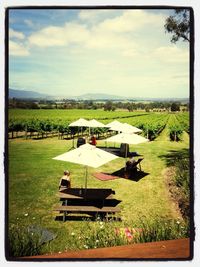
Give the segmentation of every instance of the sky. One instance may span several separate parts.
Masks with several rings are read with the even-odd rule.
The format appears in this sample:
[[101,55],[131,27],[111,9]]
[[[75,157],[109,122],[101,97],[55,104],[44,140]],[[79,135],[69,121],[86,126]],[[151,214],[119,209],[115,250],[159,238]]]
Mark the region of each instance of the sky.
[[51,95],[70,96],[77,96],[89,93],[101,93],[127,97],[164,98],[189,97],[189,43],[180,41],[173,45],[170,41],[171,35],[165,32],[164,26],[165,21],[171,10],[149,9],[9,9],[9,88],[21,90],[34,91]]

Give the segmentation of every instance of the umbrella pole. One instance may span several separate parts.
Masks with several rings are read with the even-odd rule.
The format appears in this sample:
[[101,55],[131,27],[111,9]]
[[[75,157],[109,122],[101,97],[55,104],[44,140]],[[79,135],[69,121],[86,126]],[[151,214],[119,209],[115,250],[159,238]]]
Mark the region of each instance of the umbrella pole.
[[125,170],[126,172],[126,168],[127,154],[127,144],[125,144]]
[[86,193],[87,188],[87,184],[88,172],[88,166],[86,166],[85,180],[85,195]]

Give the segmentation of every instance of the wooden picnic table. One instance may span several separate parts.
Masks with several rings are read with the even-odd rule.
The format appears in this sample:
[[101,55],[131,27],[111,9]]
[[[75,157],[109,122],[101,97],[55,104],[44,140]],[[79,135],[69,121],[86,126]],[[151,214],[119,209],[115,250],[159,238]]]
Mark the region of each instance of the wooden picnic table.
[[100,200],[111,199],[113,198],[113,194],[116,192],[111,189],[102,189],[90,188],[86,189],[80,188],[69,188],[67,189],[62,190],[58,193],[58,197],[59,197],[64,200],[64,199],[68,200],[69,199],[73,200],[74,199]]
[[86,189],[78,188],[69,188],[67,189],[62,190],[58,193],[58,197],[59,197],[61,201],[63,201],[62,205],[55,208],[54,210],[63,213],[63,221],[65,221],[67,213],[80,213],[99,214],[99,213],[103,215],[113,214],[117,212],[120,212],[120,208],[116,207],[116,202],[118,205],[119,201],[113,198],[113,194],[116,192],[111,189],[102,189],[90,188]]

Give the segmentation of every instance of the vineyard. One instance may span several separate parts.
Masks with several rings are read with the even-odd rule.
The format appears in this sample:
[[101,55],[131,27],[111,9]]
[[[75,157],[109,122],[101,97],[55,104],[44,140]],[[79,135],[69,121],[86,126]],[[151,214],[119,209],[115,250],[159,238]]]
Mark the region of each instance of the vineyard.
[[[8,223],[12,246],[19,250],[19,256],[22,250],[21,243],[26,247],[35,247],[26,243],[26,230],[31,226],[36,226],[40,229],[47,230],[54,235],[55,239],[41,246],[41,254],[90,248],[126,245],[131,243],[123,237],[120,243],[116,238],[116,229],[147,229],[150,235],[143,242],[183,238],[188,237],[188,224],[190,184],[189,151],[189,114],[182,112],[173,113],[163,112],[145,112],[141,111],[133,112],[118,111],[108,112],[101,110],[31,110],[9,109],[8,128],[9,133],[8,150],[9,164],[7,164],[9,177],[8,182],[8,211],[9,219]],[[142,129],[142,135],[153,141],[130,146],[130,152],[136,152],[144,158],[141,168],[133,179],[124,179],[120,177],[109,181],[102,181],[95,178],[94,173],[99,172],[114,175],[121,172],[125,163],[124,158],[120,157],[97,168],[88,167],[88,188],[112,188],[115,192],[116,199],[120,200],[119,206],[121,210],[120,220],[105,222],[91,219],[87,216],[69,216],[68,220],[64,223],[61,215],[53,210],[61,202],[57,196],[59,182],[64,170],[70,170],[72,187],[77,188],[83,188],[85,184],[85,169],[83,165],[52,159],[72,149],[72,138],[79,135],[78,129],[69,127],[69,124],[79,118],[94,119],[106,124],[114,120],[125,122]],[[94,129],[100,138],[97,143],[100,148],[105,146],[104,138],[109,132],[107,128]],[[83,128],[84,135],[88,135],[88,128]],[[157,239],[152,239],[153,235]],[[131,242],[135,242],[134,238]]]
[[[187,112],[174,114],[172,113],[168,113],[138,112],[129,112],[123,111],[113,112],[109,112],[102,110],[29,110],[11,109],[9,111],[8,126],[9,138],[21,137],[42,139],[48,137],[58,136],[58,138],[72,138],[80,135],[78,127],[69,127],[70,123],[82,117],[86,119],[96,119],[106,124],[115,119],[119,120],[121,122],[125,122],[137,127],[143,131],[143,135],[151,141],[158,137],[165,127],[166,128],[171,141],[180,141],[183,131],[187,132],[189,135],[189,115]],[[108,129],[104,128],[97,128],[92,130],[100,136],[108,132]],[[85,127],[83,131],[87,130]]]

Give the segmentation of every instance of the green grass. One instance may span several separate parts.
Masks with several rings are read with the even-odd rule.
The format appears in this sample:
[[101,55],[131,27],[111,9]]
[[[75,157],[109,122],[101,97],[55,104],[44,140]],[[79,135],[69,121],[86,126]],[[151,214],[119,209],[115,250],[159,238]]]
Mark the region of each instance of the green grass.
[[[27,140],[21,139],[9,140],[9,179],[8,183],[9,187],[9,225],[16,225],[27,226],[35,224],[44,227],[57,235],[56,239],[52,241],[44,247],[42,252],[52,252],[68,250],[84,249],[83,244],[87,243],[87,236],[91,236],[90,230],[98,226],[98,222],[86,221],[68,221],[64,223],[54,219],[58,214],[53,211],[54,206],[59,205],[59,200],[57,196],[59,181],[64,169],[69,169],[71,173],[72,187],[84,187],[84,179],[85,173],[84,166],[60,161],[53,160],[52,158],[67,151],[72,147],[72,140],[58,140],[58,138],[51,138],[40,140]],[[188,135],[185,133],[181,142],[170,142],[164,134],[152,142],[131,146],[131,151],[136,151],[145,157],[142,163],[142,169],[148,174],[137,182],[132,180],[120,179],[104,182],[98,180],[92,176],[92,172],[103,171],[111,173],[123,167],[125,161],[121,158],[106,164],[97,169],[89,168],[88,187],[99,188],[111,188],[116,191],[115,197],[122,201],[119,205],[122,211],[121,214],[122,222],[108,223],[111,233],[117,227],[141,227],[141,218],[145,218],[145,222],[153,221],[156,218],[165,218],[171,220],[177,220],[179,215],[172,202],[169,197],[168,188],[166,187],[164,171],[167,166],[167,156],[174,151],[180,152],[189,147],[189,142]],[[103,141],[99,141],[97,145],[105,145]]]

